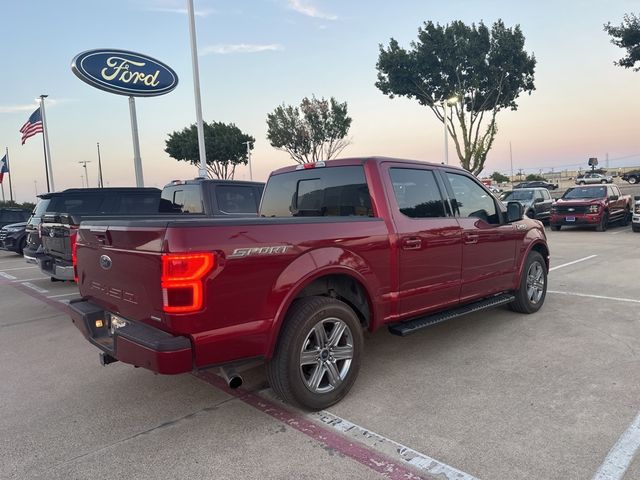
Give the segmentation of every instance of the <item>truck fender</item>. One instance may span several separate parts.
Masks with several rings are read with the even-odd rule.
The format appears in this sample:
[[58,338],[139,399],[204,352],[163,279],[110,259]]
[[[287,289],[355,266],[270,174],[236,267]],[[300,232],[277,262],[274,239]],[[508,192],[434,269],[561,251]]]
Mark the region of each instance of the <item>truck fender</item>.
[[288,265],[286,269],[280,274],[268,299],[268,304],[278,306],[269,335],[266,357],[268,360],[273,355],[282,325],[289,307],[304,288],[319,278],[329,275],[342,274],[352,277],[362,285],[366,293],[371,315],[370,330],[375,323],[374,319],[378,318],[379,306],[375,300],[374,292],[380,292],[380,283],[369,266],[363,258],[348,250],[335,247],[327,247],[306,252]]
[[535,231],[530,231],[525,238],[523,244],[520,255],[518,268],[514,280],[515,289],[519,288],[522,277],[524,266],[530,252],[535,249],[540,250],[547,267],[547,273],[549,270],[549,250],[540,233],[531,233]]

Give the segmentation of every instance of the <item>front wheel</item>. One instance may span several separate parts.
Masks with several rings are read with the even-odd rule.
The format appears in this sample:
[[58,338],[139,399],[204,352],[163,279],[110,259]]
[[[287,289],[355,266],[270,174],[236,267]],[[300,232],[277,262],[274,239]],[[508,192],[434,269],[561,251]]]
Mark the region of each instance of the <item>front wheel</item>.
[[318,410],[326,408],[336,403],[346,395],[355,381],[359,370],[363,347],[363,332],[359,319],[350,307],[343,302],[333,298],[313,296],[300,299],[295,302],[287,314],[274,355],[267,364],[267,375],[270,385],[279,396],[289,403],[298,405],[311,410]]
[[607,212],[605,212],[602,217],[600,222],[599,223],[596,227],[596,231],[601,232],[603,232],[607,230],[609,221],[609,216]]
[[513,311],[530,314],[539,310],[542,306],[546,297],[547,285],[547,267],[544,259],[540,253],[536,251],[531,251],[528,256],[525,263],[519,287],[515,293],[516,299],[508,305]]

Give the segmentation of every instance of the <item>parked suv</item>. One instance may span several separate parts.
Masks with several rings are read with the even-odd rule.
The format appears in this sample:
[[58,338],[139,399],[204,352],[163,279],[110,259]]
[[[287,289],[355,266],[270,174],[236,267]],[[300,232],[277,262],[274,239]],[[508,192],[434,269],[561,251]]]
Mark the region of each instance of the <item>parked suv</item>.
[[510,201],[514,201],[519,203],[523,206],[525,214],[530,218],[545,221],[549,219],[551,214],[551,209],[553,201],[547,188],[522,188],[502,193],[500,198],[505,204]]
[[20,222],[17,223],[6,225],[0,228],[0,249],[15,252],[22,256],[23,250],[26,244],[26,236],[27,238],[26,228],[27,222]]
[[576,185],[595,184],[602,184],[613,183],[613,177],[609,175],[605,175],[597,173],[587,173],[576,178],[575,183]]
[[0,208],[0,228],[10,224],[26,221],[29,217],[30,213],[28,210],[17,208]]

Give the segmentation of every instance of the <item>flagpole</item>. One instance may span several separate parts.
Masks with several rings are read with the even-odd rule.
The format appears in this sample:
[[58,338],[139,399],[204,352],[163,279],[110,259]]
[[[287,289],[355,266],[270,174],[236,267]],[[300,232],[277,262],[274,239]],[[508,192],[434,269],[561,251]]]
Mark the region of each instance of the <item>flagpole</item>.
[[13,202],[12,183],[11,177],[12,177],[9,161],[8,147],[6,147],[6,158],[8,174],[9,179],[10,197],[11,202]]
[[46,123],[46,119],[45,110],[44,99],[49,95],[40,95],[41,114],[42,118],[43,126],[43,137],[45,142],[46,160],[48,164],[48,185],[50,185],[50,192],[51,190],[55,191],[52,168],[50,150],[48,135],[48,128]]
[[51,192],[51,190],[49,182],[49,173],[47,159],[47,151],[44,134],[42,135],[43,142],[44,159],[46,178],[47,188],[47,192]]
[[3,183],[0,183],[0,187],[2,194],[2,200],[4,206],[5,200],[5,196]]

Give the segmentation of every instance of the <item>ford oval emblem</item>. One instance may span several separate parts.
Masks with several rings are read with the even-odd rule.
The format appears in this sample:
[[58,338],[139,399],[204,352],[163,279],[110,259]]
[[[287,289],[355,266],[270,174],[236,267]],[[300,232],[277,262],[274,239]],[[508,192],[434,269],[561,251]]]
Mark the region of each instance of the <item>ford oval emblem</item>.
[[112,265],[112,261],[110,257],[106,255],[102,255],[99,260],[100,265],[102,269],[106,270],[110,269]]
[[112,93],[129,96],[156,96],[165,94],[175,89],[178,83],[178,78],[175,71],[162,62],[145,55],[129,51],[113,49],[97,49],[83,52],[77,55],[72,61],[71,68],[74,74],[83,81],[96,88]]

